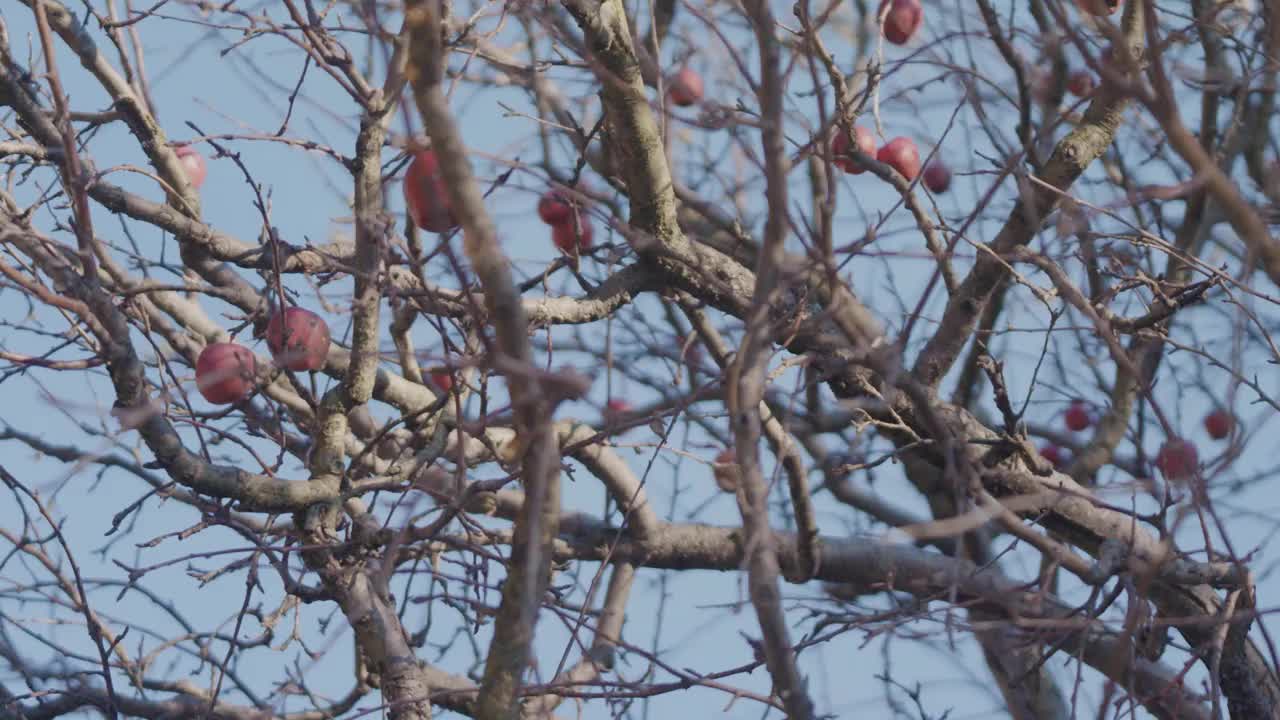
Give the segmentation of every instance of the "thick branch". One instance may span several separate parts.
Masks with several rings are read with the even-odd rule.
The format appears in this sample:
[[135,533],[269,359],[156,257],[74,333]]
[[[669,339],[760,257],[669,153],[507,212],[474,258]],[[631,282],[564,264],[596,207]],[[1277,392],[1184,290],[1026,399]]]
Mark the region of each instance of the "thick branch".
[[[549,421],[555,407],[531,373],[509,373],[508,378],[516,429],[524,449],[520,462],[522,480],[530,496],[515,524],[515,537],[486,665],[476,715],[481,720],[496,720],[518,717],[518,689],[529,658],[538,611],[550,580],[551,544],[557,532],[559,515],[559,446]],[[495,327],[499,352],[521,367],[532,366],[527,317],[492,222],[483,205],[464,146],[440,85],[443,69],[441,38],[443,30],[437,0],[416,0],[408,5],[404,29],[409,43],[409,63],[406,70],[419,112],[430,132],[435,152],[439,156],[451,206],[462,226],[464,250],[485,292],[486,308]]]

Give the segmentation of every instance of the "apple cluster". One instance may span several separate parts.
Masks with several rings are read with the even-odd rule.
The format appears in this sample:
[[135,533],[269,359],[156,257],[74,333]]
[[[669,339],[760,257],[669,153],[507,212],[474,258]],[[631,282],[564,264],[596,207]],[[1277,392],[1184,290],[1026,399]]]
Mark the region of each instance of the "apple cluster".
[[[1194,444],[1182,438],[1172,436],[1160,447],[1155,459],[1155,466],[1168,481],[1182,482],[1193,476],[1199,465],[1198,451]],[[1219,408],[1207,414],[1202,421],[1208,435],[1215,440],[1227,439],[1235,426],[1235,418],[1227,409]],[[1063,416],[1065,426],[1072,432],[1080,432],[1089,428],[1095,421],[1085,401],[1077,399],[1069,405]],[[1040,449],[1041,456],[1058,468],[1064,467],[1067,459],[1065,452],[1057,445],[1049,444]]]
[[[830,146],[834,164],[848,174],[861,174],[867,170],[856,158],[852,149],[864,155],[873,157],[878,161],[890,166],[909,182],[921,175],[921,161],[918,149],[914,141],[906,137],[895,137],[877,150],[874,136],[871,131],[861,126],[853,126],[852,139],[842,128],[837,127]],[[923,183],[932,193],[942,193],[948,191],[951,181],[951,170],[939,160],[933,160],[923,171]]]
[[[327,324],[319,315],[300,307],[288,307],[270,318],[266,330],[267,344],[277,365],[287,370],[316,372],[325,366],[331,342],[331,334]],[[217,342],[208,344],[196,359],[196,382],[198,390],[207,401],[214,404],[232,404],[240,402],[249,396],[255,388],[256,362],[254,354],[246,347],[234,342]]]
[[[847,174],[861,174],[867,170],[856,158],[855,151],[890,166],[910,183],[921,175],[921,158],[915,142],[908,137],[895,137],[877,150],[874,134],[863,126],[853,126],[848,132],[842,127],[836,127],[830,143],[830,149],[834,164]],[[923,21],[923,10],[920,0],[882,0],[878,16],[883,19],[882,31],[886,40],[897,45],[906,44],[919,30]],[[923,170],[923,183],[932,193],[942,193],[948,190],[951,180],[951,171],[943,162],[934,159]]]
[[[297,307],[288,307],[270,318],[266,330],[267,344],[277,365],[287,370],[316,372],[324,367],[331,343],[330,329],[324,319],[312,311]],[[206,346],[196,361],[196,386],[206,400],[214,404],[235,404],[247,398],[255,388],[256,362],[253,352],[236,342],[215,342]],[[457,228],[458,223],[453,213],[437,158],[431,149],[415,151],[404,180],[403,189],[409,216],[415,226],[428,232],[445,233]],[[175,149],[192,186],[198,189],[203,182],[207,171],[204,159],[192,146],[184,145]],[[446,392],[453,387],[453,376],[446,368],[431,372],[432,384]],[[590,227],[583,222],[582,245],[590,247]]]
[[[877,151],[874,136],[869,130],[855,125],[852,129],[852,139],[843,128],[837,127],[831,142],[831,152],[837,167],[849,174],[859,174],[865,171],[850,153],[854,149],[892,167],[909,182],[914,181],[921,172],[919,151],[911,138],[895,137]],[[905,45],[919,32],[924,20],[924,11],[921,0],[882,0],[877,17],[881,19],[883,36],[890,44]],[[933,160],[923,171],[923,183],[931,192],[938,194],[946,192],[951,182],[951,171],[941,160]],[[1095,77],[1086,70],[1075,70],[1067,78],[1067,91],[1078,97],[1088,97],[1096,87]],[[1075,0],[1075,4],[1083,12],[1097,16],[1105,16],[1115,13],[1121,5],[1121,0]],[[1042,76],[1035,90],[1042,95],[1046,94],[1047,76]],[[701,81],[699,77],[697,89],[701,90]]]

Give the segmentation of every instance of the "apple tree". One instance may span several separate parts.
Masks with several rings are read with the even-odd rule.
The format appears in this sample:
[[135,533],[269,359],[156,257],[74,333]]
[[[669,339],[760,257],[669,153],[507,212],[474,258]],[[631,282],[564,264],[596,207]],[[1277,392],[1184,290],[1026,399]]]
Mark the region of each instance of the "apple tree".
[[1280,679],[1270,611],[1280,594],[1274,568],[1278,330],[1280,326],[1280,145],[1274,120],[1280,59],[1280,4],[1273,0],[853,0],[849,2],[547,0],[8,0],[0,11],[0,472],[0,718],[334,719],[751,717],[1280,718]]

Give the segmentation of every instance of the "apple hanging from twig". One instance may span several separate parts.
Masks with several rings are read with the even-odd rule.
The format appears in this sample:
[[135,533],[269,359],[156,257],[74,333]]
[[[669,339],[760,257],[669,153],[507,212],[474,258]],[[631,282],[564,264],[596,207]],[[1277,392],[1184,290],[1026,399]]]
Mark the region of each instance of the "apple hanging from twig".
[[1079,432],[1085,430],[1093,423],[1088,408],[1084,402],[1080,400],[1074,400],[1064,413],[1064,420],[1068,429],[1074,432]]
[[672,103],[681,107],[687,107],[695,104],[702,99],[704,91],[704,83],[700,74],[691,68],[685,66],[670,79],[667,85],[667,95]]
[[553,189],[544,194],[540,199],[537,206],[537,211],[539,216],[545,224],[552,226],[562,224],[571,220],[573,210],[571,198],[559,189]]
[[1041,456],[1052,464],[1055,469],[1062,469],[1066,464],[1066,456],[1063,450],[1056,445],[1052,444],[1047,444],[1039,450]]
[[193,189],[199,190],[207,177],[207,167],[206,160],[198,150],[192,145],[183,145],[175,148],[175,153],[184,170],[188,181]]
[[1203,421],[1206,430],[1210,437],[1216,440],[1221,440],[1227,438],[1230,434],[1235,424],[1234,416],[1230,412],[1223,408],[1219,408],[1206,415]]
[[876,156],[877,160],[892,167],[908,181],[913,181],[919,173],[921,168],[919,152],[913,140],[905,137],[896,137],[879,149]]
[[951,172],[947,165],[940,160],[935,159],[926,166],[923,172],[923,183],[932,193],[939,194],[946,192],[949,188],[951,180]]
[[883,33],[885,38],[891,43],[898,45],[905,45],[921,26],[923,19],[923,10],[920,0],[883,0],[880,6],[882,12],[886,5],[890,7],[885,18]]
[[214,404],[231,404],[239,402],[249,396],[254,389],[256,364],[255,355],[247,348],[235,342],[216,342],[206,346],[197,358],[196,367],[197,388],[207,401]]
[[1155,464],[1168,481],[1183,481],[1193,476],[1198,468],[1198,453],[1196,447],[1190,442],[1180,438],[1170,438],[1160,449],[1157,455]]
[[[831,151],[835,165],[846,173],[851,174],[863,174],[867,169],[861,165],[849,154],[851,147],[849,135],[840,126],[836,126],[831,142]],[[856,148],[865,155],[874,157],[876,153],[875,137],[871,131],[861,126],[854,126],[853,131]]]
[[409,213],[416,227],[430,232],[443,233],[450,231],[458,224],[453,214],[444,181],[436,155],[431,149],[416,152],[403,181],[404,194]]
[[454,387],[454,381],[452,373],[446,368],[437,368],[430,371],[430,378],[433,385],[443,392],[448,392]]
[[331,334],[326,322],[318,314],[300,307],[289,307],[282,312],[278,312],[271,317],[266,330],[267,344],[274,358],[279,365],[293,371],[317,371],[325,366],[331,342]]
[[557,224],[552,226],[552,238],[554,243],[559,249],[567,254],[575,256],[590,250],[593,245],[593,228],[588,218],[575,210],[572,214],[578,218],[576,222],[572,220]]

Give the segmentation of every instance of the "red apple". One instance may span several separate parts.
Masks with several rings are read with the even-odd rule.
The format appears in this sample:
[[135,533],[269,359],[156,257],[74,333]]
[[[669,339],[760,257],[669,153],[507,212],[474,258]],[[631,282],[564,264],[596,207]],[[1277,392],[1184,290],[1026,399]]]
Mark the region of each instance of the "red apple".
[[738,469],[735,452],[732,448],[726,448],[717,455],[713,467],[713,475],[718,488],[727,493],[736,493],[739,483]]
[[923,10],[920,0],[882,0],[879,10],[883,11],[886,5],[890,6],[884,22],[884,36],[891,44],[902,45],[908,42],[921,26],[923,18]]
[[452,388],[454,384],[453,374],[446,368],[437,368],[430,372],[431,383],[443,392],[449,392]]
[[700,101],[704,92],[704,83],[700,75],[693,69],[684,67],[667,82],[667,95],[671,102],[677,106],[688,107]]
[[551,190],[544,194],[538,202],[537,211],[543,222],[552,226],[562,224],[571,220],[573,209],[570,198],[560,190]]
[[230,404],[239,402],[249,396],[255,385],[255,357],[248,348],[233,342],[219,342],[209,344],[203,349],[196,362],[196,377],[197,387],[206,400],[215,404]]
[[1121,0],[1075,0],[1076,6],[1083,12],[1098,16],[1106,16],[1114,13],[1120,8]]
[[1093,75],[1088,70],[1076,70],[1069,75],[1066,87],[1071,94],[1077,97],[1085,97],[1091,94],[1096,86]]
[[631,411],[631,405],[623,400],[615,398],[608,401],[603,412],[603,417],[607,422],[612,423],[617,422],[622,416]]
[[593,243],[593,229],[589,219],[585,215],[578,214],[578,222],[569,221],[552,226],[552,238],[555,245],[562,251],[571,255],[576,255],[591,250]]
[[[848,174],[860,174],[865,172],[866,168],[862,166],[848,154],[851,148],[849,136],[837,125],[831,143],[831,151],[835,165]],[[875,139],[873,132],[861,126],[853,126],[854,140],[859,151],[869,156],[874,156],[876,152]]]
[[919,153],[915,144],[911,139],[904,137],[896,137],[879,149],[876,156],[877,160],[890,166],[909,181],[914,180],[919,173],[921,168]]
[[300,307],[290,307],[282,312],[278,312],[271,317],[266,330],[267,344],[274,358],[279,365],[293,371],[316,371],[324,368],[331,341],[331,334],[326,322],[319,315]]
[[1048,444],[1039,449],[1041,456],[1052,464],[1055,469],[1062,469],[1066,464],[1066,456],[1063,450],[1054,444]]
[[1157,455],[1155,463],[1167,480],[1184,480],[1193,476],[1198,468],[1198,453],[1194,445],[1187,441],[1180,438],[1169,438],[1160,449]]
[[951,171],[945,164],[938,160],[934,160],[927,165],[923,172],[923,183],[930,191],[936,194],[940,194],[946,192],[949,188],[951,180]]
[[1084,402],[1080,400],[1075,400],[1069,406],[1064,414],[1064,420],[1068,429],[1074,432],[1079,432],[1085,430],[1093,423],[1088,408]]
[[1211,437],[1216,440],[1220,440],[1229,436],[1234,426],[1235,422],[1234,416],[1225,409],[1219,408],[1206,415],[1203,421],[1205,429]]
[[183,145],[175,148],[175,152],[192,188],[198,190],[202,185],[207,175],[207,167],[205,159],[193,145]]
[[404,177],[403,188],[407,207],[415,225],[419,228],[430,232],[441,233],[447,232],[458,225],[453,213],[435,152],[428,150],[417,151]]

